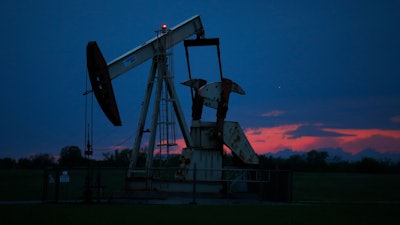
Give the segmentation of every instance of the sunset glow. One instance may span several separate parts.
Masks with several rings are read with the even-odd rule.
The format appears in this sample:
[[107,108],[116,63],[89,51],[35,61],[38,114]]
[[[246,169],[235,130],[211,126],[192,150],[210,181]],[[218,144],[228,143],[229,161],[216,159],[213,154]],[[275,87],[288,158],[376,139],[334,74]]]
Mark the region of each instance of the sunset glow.
[[[289,133],[300,128],[304,124],[292,124],[273,127],[251,128],[246,129],[245,133],[254,150],[259,154],[271,153],[275,153],[286,149],[290,149],[294,151],[309,151],[314,149],[329,148],[340,148],[349,153],[355,154],[368,148],[372,148],[382,153],[385,152],[395,152],[400,153],[400,131],[394,130],[370,129],[345,129],[321,128],[322,131],[342,134],[342,136],[308,136],[294,137]],[[182,150],[186,145],[182,138],[176,140],[176,146],[170,147],[169,154],[180,154]],[[130,148],[130,146],[112,146],[112,150],[117,149]],[[155,154],[159,154],[159,148],[154,149]],[[163,151],[166,153],[164,148]]]
[[292,138],[288,133],[299,128],[302,124],[294,124],[275,127],[256,128],[248,128],[245,132],[250,142],[257,153],[261,154],[270,152],[273,153],[286,149],[290,149],[296,151],[308,151],[313,149],[328,148],[341,148],[345,151],[354,154],[359,152],[367,148],[373,148],[380,152],[400,152],[400,131],[394,130],[368,129],[334,129],[324,128],[323,131],[333,132],[343,134],[343,136],[336,137],[312,136],[304,136],[296,138]]

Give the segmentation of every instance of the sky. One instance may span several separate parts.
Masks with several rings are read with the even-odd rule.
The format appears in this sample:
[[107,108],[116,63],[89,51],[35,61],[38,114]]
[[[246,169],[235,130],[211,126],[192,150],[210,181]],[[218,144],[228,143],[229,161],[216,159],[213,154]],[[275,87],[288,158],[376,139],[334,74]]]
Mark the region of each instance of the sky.
[[[1,115],[0,158],[8,157],[17,158],[43,153],[58,155],[63,147],[75,145],[84,150],[85,130],[85,96],[87,71],[86,66],[86,44],[90,41],[97,41],[107,63],[155,36],[155,31],[164,23],[172,27],[196,15],[200,15],[207,37],[220,37],[222,67],[224,75],[240,85],[245,90],[246,95],[231,94],[227,120],[239,122],[256,152],[260,154],[288,149],[295,151],[306,151],[323,148],[339,148],[354,154],[369,148],[382,152],[400,152],[400,1],[343,0],[327,1],[312,0],[240,1],[171,1],[167,0],[127,1],[80,1],[5,0],[0,9],[0,57],[2,85],[0,92],[2,99]],[[123,125],[115,128],[106,118],[95,101],[93,105],[93,145],[96,157],[101,157],[105,152],[132,147],[151,62],[146,62],[114,80],[113,85]],[[213,82],[219,79],[216,51],[213,47],[190,50],[192,75]],[[189,89],[179,83],[188,79],[186,62],[183,44],[178,44],[173,48],[175,85],[188,123],[190,125],[191,105]],[[215,120],[215,111],[206,110],[206,119]],[[177,129],[178,142],[183,148],[181,136]]]

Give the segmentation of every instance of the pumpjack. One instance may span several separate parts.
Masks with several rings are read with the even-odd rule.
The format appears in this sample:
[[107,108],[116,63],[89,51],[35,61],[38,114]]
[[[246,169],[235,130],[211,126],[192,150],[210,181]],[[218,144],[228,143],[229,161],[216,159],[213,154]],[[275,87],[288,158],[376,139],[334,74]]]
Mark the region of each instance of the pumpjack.
[[[98,103],[106,116],[114,126],[122,125],[111,81],[130,70],[150,59],[152,62],[135,136],[130,163],[127,173],[126,188],[131,193],[136,193],[137,198],[141,194],[150,192],[165,193],[192,193],[195,182],[197,193],[205,193],[224,194],[236,192],[249,192],[256,183],[258,193],[267,180],[268,176],[258,170],[259,159],[238,122],[226,121],[226,117],[231,93],[244,95],[245,91],[235,82],[223,76],[221,64],[219,38],[206,38],[204,28],[199,15],[197,15],[170,29],[163,25],[154,38],[115,59],[107,64],[96,42],[92,41],[87,44],[87,67],[92,88]],[[153,165],[154,160],[157,128],[160,124],[160,106],[163,99],[163,90],[165,90],[178,122],[186,146],[182,150],[179,162],[174,168],[160,168]],[[192,102],[192,116],[190,129],[188,128],[174,84],[170,69],[170,49],[182,41],[185,48],[189,79],[181,83],[190,87]],[[219,82],[209,82],[200,78],[192,78],[189,57],[189,47],[216,46],[219,65]],[[240,167],[228,167],[224,165],[223,154],[224,146],[230,149],[233,155],[242,162]],[[150,131],[146,155],[145,166],[138,164],[143,134]],[[202,121],[203,106],[211,108],[216,110],[216,121]],[[155,88],[149,129],[144,129],[155,83]],[[161,140],[166,146],[173,145],[168,140]],[[187,39],[194,35],[195,39]]]

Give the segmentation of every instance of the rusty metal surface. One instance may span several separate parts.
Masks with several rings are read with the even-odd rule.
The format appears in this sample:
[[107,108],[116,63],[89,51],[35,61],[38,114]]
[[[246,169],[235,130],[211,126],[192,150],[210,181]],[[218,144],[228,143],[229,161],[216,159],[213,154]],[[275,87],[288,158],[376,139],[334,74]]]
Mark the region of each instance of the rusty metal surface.
[[236,122],[225,121],[224,128],[224,142],[244,163],[251,164],[258,164],[259,160],[257,155],[252,147],[249,142],[243,131],[238,123]]

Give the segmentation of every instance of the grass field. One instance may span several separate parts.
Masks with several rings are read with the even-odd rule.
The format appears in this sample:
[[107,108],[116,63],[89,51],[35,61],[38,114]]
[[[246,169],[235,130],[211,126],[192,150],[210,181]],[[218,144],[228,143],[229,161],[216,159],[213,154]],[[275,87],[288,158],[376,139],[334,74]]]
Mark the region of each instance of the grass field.
[[88,205],[74,204],[42,205],[0,205],[0,209],[2,213],[2,224],[8,225],[14,224],[67,225],[94,224],[98,225],[105,224],[136,224],[140,223],[149,225],[174,224],[210,225],[215,224],[302,224],[309,225],[316,224],[320,225],[339,224],[359,224],[363,225],[374,224],[398,224],[399,216],[399,207],[386,204],[308,204],[304,205],[298,204],[270,205],[130,205],[126,204],[120,205],[111,204],[103,205]]
[[400,203],[400,174],[371,174],[349,173],[295,173],[293,177],[293,189],[294,201],[309,201],[332,202],[349,202],[353,203],[370,202],[395,202]]
[[[59,225],[66,224],[131,224],[135,223],[154,224],[232,224],[371,224],[399,224],[400,216],[400,174],[358,174],[336,173],[293,173],[293,187],[294,203],[263,203],[247,205],[243,204],[213,205],[152,205],[128,204],[0,204],[1,224],[26,224],[30,223]],[[0,201],[42,200],[43,171],[5,170],[0,170]],[[101,172],[106,190],[106,195],[111,196],[113,191],[118,191],[123,187],[125,170],[108,170]],[[60,195],[68,196],[75,198],[80,195],[83,187],[85,175],[82,171],[70,171],[71,183],[63,184]]]

